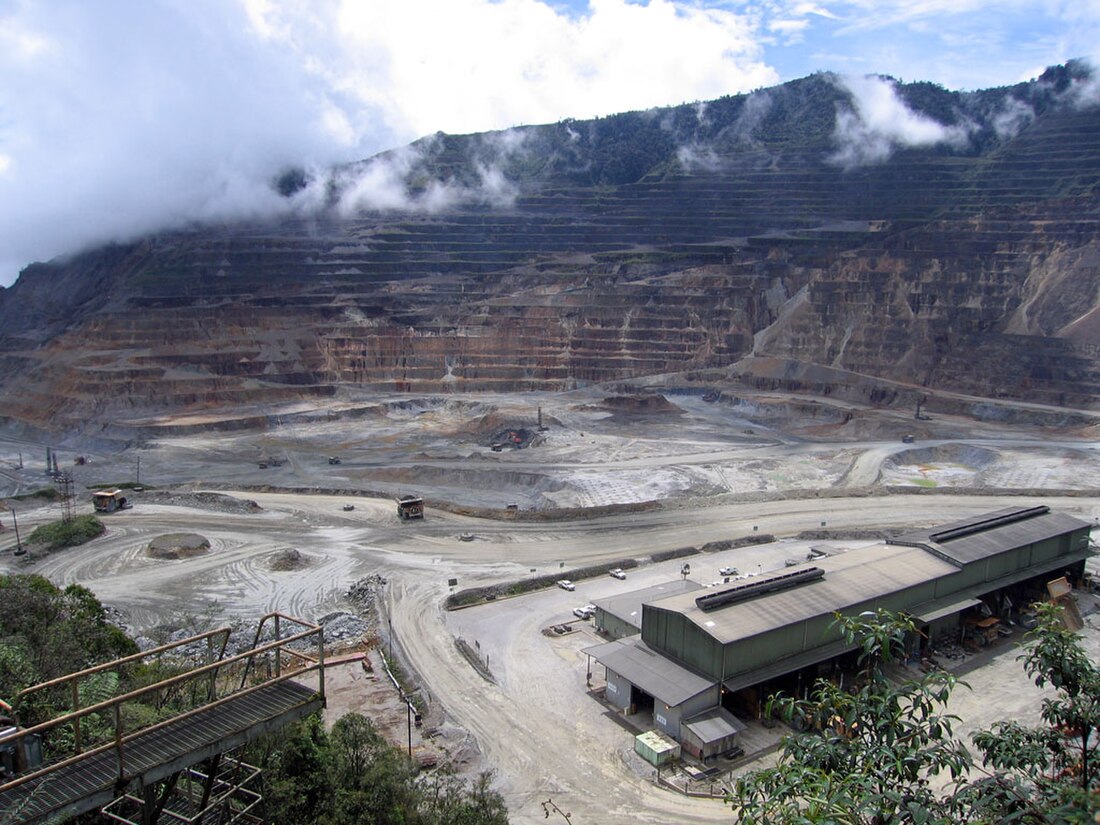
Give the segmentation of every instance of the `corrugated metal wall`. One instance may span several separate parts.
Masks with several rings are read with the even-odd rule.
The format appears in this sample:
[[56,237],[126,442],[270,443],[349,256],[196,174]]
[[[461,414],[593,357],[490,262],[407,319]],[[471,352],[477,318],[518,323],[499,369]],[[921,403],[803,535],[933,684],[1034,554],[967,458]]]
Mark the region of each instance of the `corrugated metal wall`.
[[[643,605],[642,638],[647,644],[699,672],[718,680],[762,667],[788,656],[811,650],[840,639],[839,631],[830,628],[833,616],[821,616],[723,645],[680,613],[647,605]],[[966,591],[981,592],[981,585],[1046,562],[1056,569],[1058,559],[1066,553],[1078,552],[1082,545],[1087,546],[1089,531],[1084,529],[1048,541],[1014,548],[968,565],[957,573],[893,593],[873,601],[844,607],[844,612],[853,615],[868,610],[885,609],[898,612],[911,609],[918,605]]]
[[630,682],[620,675],[609,669],[608,668],[607,672],[605,697],[608,703],[620,709],[624,709],[629,705],[632,687]]
[[722,648],[718,642],[692,623],[681,613],[644,605],[642,639],[652,647],[663,652],[693,669],[716,679],[720,678]]
[[638,628],[606,611],[597,608],[595,619],[596,630],[605,633],[610,639],[615,640],[634,635],[640,632]]

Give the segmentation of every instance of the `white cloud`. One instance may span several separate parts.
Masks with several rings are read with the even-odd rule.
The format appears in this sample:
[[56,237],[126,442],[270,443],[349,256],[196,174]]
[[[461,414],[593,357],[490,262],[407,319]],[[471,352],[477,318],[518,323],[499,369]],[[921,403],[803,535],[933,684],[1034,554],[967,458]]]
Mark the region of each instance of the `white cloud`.
[[331,175],[319,173],[305,194],[294,199],[304,206],[316,202],[317,193],[333,191],[337,195],[336,209],[343,217],[351,217],[368,210],[411,210],[435,213],[462,203],[480,203],[505,208],[513,205],[519,193],[515,185],[504,175],[501,166],[524,151],[527,136],[519,130],[505,130],[485,137],[469,159],[477,180],[468,184],[430,179],[424,170],[444,136],[438,134],[342,169]]
[[810,2],[797,2],[790,10],[790,14],[798,16],[807,15],[812,15],[830,19],[837,19],[837,15],[816,3]]
[[345,170],[336,177],[335,182],[340,192],[337,208],[341,215],[349,217],[366,210],[410,209],[419,207],[428,211],[436,211],[455,201],[456,197],[443,183],[431,181],[426,190],[418,195],[411,194],[406,185],[406,178],[420,160],[420,153],[414,147],[404,147]]
[[809,28],[809,21],[805,19],[776,19],[769,22],[767,27],[769,31],[782,35],[787,38],[788,42],[801,42],[803,33]]
[[[1075,57],[1100,58],[1100,3],[1065,0],[829,0],[828,7],[834,18],[809,17],[814,27],[804,35],[813,55],[822,55],[822,60],[798,60],[800,74],[814,70],[871,71],[912,80],[928,80],[955,89],[980,89],[1035,77],[1047,67]],[[773,50],[766,53],[782,70],[786,64]]]
[[396,126],[419,135],[439,129],[453,133],[552,121],[568,116],[581,118],[740,91],[777,81],[776,73],[760,62],[760,51],[747,18],[734,13],[659,0],[640,5],[621,0],[592,0],[587,14],[574,18],[555,13],[547,4],[533,0],[450,0],[446,3],[418,0],[364,4],[349,0],[340,4],[337,25],[345,51],[339,71],[341,84],[365,103],[391,115]]
[[1002,139],[1008,139],[1013,137],[1035,118],[1035,112],[1030,105],[1012,96],[1008,96],[1002,103],[998,111],[994,114],[992,122],[995,133]]
[[944,19],[979,12],[994,13],[997,8],[1004,9],[1026,5],[1035,5],[1033,0],[957,0],[847,0],[844,4],[849,10],[845,16],[851,29],[870,29],[889,28],[937,18],[942,23]]
[[898,95],[893,81],[875,76],[859,77],[837,77],[836,82],[851,94],[853,108],[838,110],[834,138],[838,147],[830,159],[845,169],[885,162],[897,148],[922,147],[945,144],[958,148],[966,145],[971,130],[969,124],[945,125],[910,110]]
[[[557,11],[548,0],[149,0],[136,4],[90,4],[80,0],[56,0],[50,4],[19,3],[0,22],[0,153],[8,160],[0,181],[0,253],[8,263],[0,284],[14,280],[13,260],[22,263],[187,222],[302,208],[321,199],[315,190],[286,203],[269,192],[268,181],[291,164],[317,168],[366,157],[438,130],[458,133],[593,116],[733,93],[777,82],[779,76],[762,61],[753,19],[737,12],[670,0],[593,0],[580,15]],[[410,195],[397,188],[396,170],[378,167],[345,193],[344,207],[386,204],[436,208],[468,193],[440,185]],[[484,166],[478,197],[505,204],[514,196],[497,167]]]
[[[1100,58],[1100,11],[1095,0],[760,0],[244,0],[142,0],[138,3],[10,0],[0,3],[0,253],[0,284],[13,280],[20,265],[93,244],[199,220],[307,209],[325,201],[319,183],[287,202],[272,195],[267,182],[291,164],[311,168],[320,182],[331,164],[358,160],[438,131],[461,133],[609,114],[758,89],[781,81],[777,60],[798,55],[789,78],[839,66],[972,87],[1010,81],[1027,66],[1046,66],[1081,54]],[[872,162],[911,141],[959,140],[962,134],[898,111],[889,95],[872,92],[841,120],[839,162]],[[507,204],[515,195],[495,162],[484,162],[477,181],[407,190],[399,167],[368,169],[361,187],[346,181],[344,209],[387,204],[436,209],[458,197]],[[1081,106],[1099,100],[1093,85],[1075,90]],[[902,117],[895,125],[879,117],[880,109]],[[685,162],[708,163],[704,153],[687,154]]]
[[[232,6],[208,2],[164,2],[121,6],[64,0],[49,5],[29,4],[19,7],[19,28],[49,33],[49,46],[29,55],[0,52],[0,152],[10,158],[10,168],[0,179],[0,246],[5,261],[23,264],[105,241],[129,239],[141,233],[200,220],[263,214],[281,205],[267,183],[290,161],[328,163],[338,158],[339,144],[330,137],[323,121],[324,89],[304,79],[285,51],[259,48],[243,16]],[[0,283],[12,281],[16,272],[0,271]]]
[[14,16],[0,17],[0,46],[13,58],[20,61],[28,61],[49,49],[51,45],[49,39],[33,29],[24,25],[22,21]]
[[1085,79],[1075,79],[1067,90],[1066,97],[1074,107],[1083,109],[1092,108],[1100,104],[1100,73],[1095,72]]
[[711,171],[719,169],[722,164],[720,157],[710,148],[705,146],[686,145],[678,147],[676,153],[679,163],[686,169],[690,171]]

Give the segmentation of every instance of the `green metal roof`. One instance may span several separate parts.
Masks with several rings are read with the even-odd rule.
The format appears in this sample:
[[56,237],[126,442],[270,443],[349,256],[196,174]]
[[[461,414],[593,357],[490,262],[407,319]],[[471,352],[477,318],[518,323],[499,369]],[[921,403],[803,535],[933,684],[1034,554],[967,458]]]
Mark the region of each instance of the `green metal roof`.
[[[824,570],[824,577],[788,589],[769,593],[707,612],[696,605],[696,593],[675,595],[652,603],[652,608],[680,613],[710,636],[724,644],[748,638],[778,628],[823,616],[874,600],[958,571],[958,567],[921,548],[897,545],[876,544],[815,561],[805,566],[816,566]],[[787,568],[774,575],[787,575],[798,568]],[[764,582],[770,577],[766,574],[757,580]]]

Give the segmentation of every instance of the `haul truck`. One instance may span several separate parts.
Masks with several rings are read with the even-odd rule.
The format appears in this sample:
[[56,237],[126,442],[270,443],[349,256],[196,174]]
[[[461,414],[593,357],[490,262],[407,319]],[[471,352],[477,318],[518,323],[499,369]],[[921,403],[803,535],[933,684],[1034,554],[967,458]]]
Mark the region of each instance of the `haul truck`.
[[109,513],[128,508],[131,506],[127,501],[121,490],[117,489],[111,490],[103,490],[94,492],[92,496],[95,512]]
[[423,499],[418,496],[406,495],[398,499],[397,504],[397,512],[400,520],[419,519],[424,517],[424,510]]

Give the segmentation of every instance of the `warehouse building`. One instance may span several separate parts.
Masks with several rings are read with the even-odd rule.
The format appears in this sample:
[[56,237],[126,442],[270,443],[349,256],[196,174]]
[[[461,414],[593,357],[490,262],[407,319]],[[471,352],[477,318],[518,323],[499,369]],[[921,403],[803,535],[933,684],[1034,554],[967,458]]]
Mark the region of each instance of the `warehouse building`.
[[940,639],[982,644],[999,621],[1019,617],[1019,609],[1045,596],[1046,582],[1064,575],[1075,581],[1082,576],[1089,551],[1089,523],[1043,506],[1007,509],[929,530],[916,532],[703,592],[692,589],[655,599],[641,595],[641,633],[585,650],[607,670],[607,701],[627,713],[652,712],[655,726],[692,751],[709,756],[736,739],[737,716],[757,718],[762,701],[777,690],[796,692],[843,667],[851,648],[833,625],[835,612],[853,615],[882,609],[909,614],[922,632],[911,640],[913,652]]
[[698,583],[685,578],[675,580],[595,601],[594,627],[597,631],[611,639],[619,639],[641,633],[642,611],[643,604],[659,600],[671,595],[699,590],[702,586]]

